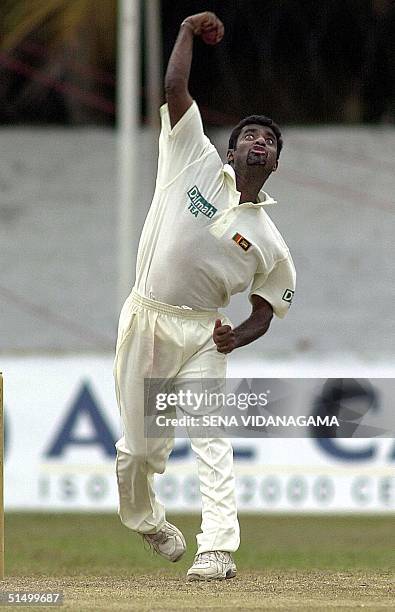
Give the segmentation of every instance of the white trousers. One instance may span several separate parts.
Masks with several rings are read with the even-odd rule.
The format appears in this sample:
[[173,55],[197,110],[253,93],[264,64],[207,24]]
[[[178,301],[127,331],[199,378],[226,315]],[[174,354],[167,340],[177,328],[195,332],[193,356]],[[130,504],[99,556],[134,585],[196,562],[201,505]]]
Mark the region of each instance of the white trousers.
[[[153,533],[159,530],[165,521],[165,508],[156,498],[153,486],[154,473],[164,473],[167,460],[174,444],[174,438],[147,438],[144,433],[144,379],[154,378],[173,379],[177,382],[184,378],[226,378],[226,356],[218,352],[211,337],[217,312],[199,312],[168,305],[142,297],[133,290],[123,307],[120,317],[114,372],[117,398],[124,433],[116,445],[117,454],[116,467],[119,496],[119,506],[118,513],[123,524],[139,533]],[[197,535],[198,553],[215,550],[234,552],[239,546],[239,526],[237,516],[235,494],[235,480],[233,470],[233,451],[229,439],[213,438],[191,438],[191,446],[197,458],[202,507],[201,533]]]

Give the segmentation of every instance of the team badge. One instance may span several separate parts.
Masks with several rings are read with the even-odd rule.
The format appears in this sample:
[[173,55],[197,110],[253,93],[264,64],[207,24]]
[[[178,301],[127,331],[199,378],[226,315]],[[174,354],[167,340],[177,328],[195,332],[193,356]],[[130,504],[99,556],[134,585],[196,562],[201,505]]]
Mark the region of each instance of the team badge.
[[251,246],[251,242],[250,242],[240,234],[236,233],[232,238],[244,251],[248,251],[248,250]]

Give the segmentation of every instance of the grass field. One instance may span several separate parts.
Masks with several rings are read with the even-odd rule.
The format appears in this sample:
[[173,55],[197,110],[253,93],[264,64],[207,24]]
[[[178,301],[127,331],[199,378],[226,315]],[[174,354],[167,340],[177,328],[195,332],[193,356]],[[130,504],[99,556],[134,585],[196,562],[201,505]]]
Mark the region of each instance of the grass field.
[[122,526],[116,516],[84,514],[19,514],[6,515],[6,578],[2,590],[37,591],[64,591],[64,610],[230,610],[291,609],[310,610],[363,608],[367,610],[395,609],[394,573],[395,551],[394,517],[360,516],[356,517],[288,516],[245,515],[240,517],[242,544],[235,556],[239,571],[236,579],[214,583],[187,583],[184,576],[195,554],[195,535],[199,529],[199,517],[192,515],[168,516],[170,520],[182,529],[188,542],[188,552],[178,564],[171,564],[145,550],[142,539]]

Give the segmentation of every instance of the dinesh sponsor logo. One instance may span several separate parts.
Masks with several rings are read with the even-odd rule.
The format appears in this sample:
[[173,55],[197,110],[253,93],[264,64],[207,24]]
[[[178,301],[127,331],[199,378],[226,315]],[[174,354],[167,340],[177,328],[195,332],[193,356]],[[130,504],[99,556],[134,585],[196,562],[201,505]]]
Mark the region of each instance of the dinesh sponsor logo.
[[197,186],[193,186],[187,193],[190,200],[190,204],[188,205],[188,209],[196,218],[200,212],[204,215],[209,218],[213,217],[218,210],[208,202],[201,194]]
[[290,289],[286,289],[282,297],[283,300],[291,304],[293,299],[294,293],[294,291]]

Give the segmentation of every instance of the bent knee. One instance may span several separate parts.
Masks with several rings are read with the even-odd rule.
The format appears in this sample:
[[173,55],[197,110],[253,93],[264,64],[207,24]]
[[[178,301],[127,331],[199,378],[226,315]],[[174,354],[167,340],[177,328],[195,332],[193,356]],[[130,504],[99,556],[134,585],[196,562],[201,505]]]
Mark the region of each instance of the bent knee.
[[128,451],[126,452],[117,453],[117,460],[118,464],[122,465],[139,464],[143,464],[147,462],[148,457],[147,452],[143,451],[139,452],[140,451]]

